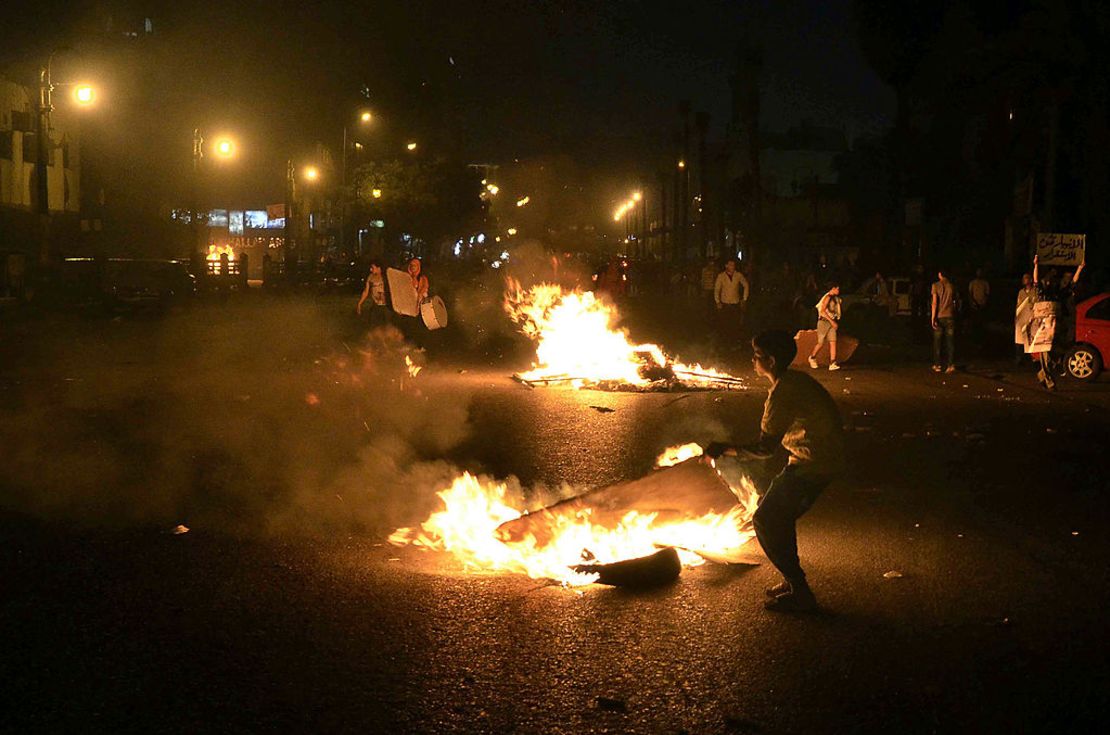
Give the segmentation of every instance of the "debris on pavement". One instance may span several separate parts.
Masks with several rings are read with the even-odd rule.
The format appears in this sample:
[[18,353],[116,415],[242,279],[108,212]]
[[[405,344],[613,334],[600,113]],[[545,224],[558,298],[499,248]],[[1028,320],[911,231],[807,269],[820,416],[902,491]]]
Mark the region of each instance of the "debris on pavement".
[[173,530],[172,533],[175,535],[181,535],[189,532],[190,530],[188,527],[182,524],[178,524]]
[[626,713],[627,711],[627,704],[622,700],[602,696],[600,696],[596,699],[598,708],[606,711]]
[[602,406],[592,405],[589,407],[600,413],[611,413],[615,412],[615,409]]
[[574,566],[573,570],[580,574],[598,574],[597,583],[606,585],[639,588],[647,588],[665,585],[677,579],[681,572],[681,561],[676,550],[672,547],[667,547],[655,553],[647,556],[610,563],[587,563]]
[[903,578],[904,574],[900,572],[895,570],[891,570],[883,574],[884,579],[896,579]]

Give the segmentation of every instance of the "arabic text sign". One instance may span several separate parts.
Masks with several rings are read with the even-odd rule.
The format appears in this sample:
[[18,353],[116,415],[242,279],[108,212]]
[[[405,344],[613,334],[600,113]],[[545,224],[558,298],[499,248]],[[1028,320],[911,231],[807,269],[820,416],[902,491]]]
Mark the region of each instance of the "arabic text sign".
[[1086,240],[1086,234],[1040,233],[1037,236],[1037,252],[1040,264],[1047,265],[1077,266],[1084,261]]

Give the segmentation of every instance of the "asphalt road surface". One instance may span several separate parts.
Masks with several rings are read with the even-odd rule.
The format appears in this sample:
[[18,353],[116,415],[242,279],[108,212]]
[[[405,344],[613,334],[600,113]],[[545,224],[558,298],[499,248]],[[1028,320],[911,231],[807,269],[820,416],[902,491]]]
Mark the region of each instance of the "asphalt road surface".
[[[599,486],[644,475],[664,445],[754,433],[765,393],[740,357],[725,365],[753,379],[750,390],[725,393],[634,394],[524,388],[508,379],[511,359],[430,359],[421,374],[374,384],[379,406],[394,389],[408,391],[399,405],[375,414],[341,358],[319,359],[344,340],[290,326],[288,344],[253,326],[240,333],[210,327],[222,317],[192,313],[168,335],[163,322],[35,322],[7,329],[0,376],[0,415],[9,471],[0,483],[0,676],[5,732],[487,732],[560,733],[1101,732],[1108,701],[1108,465],[1110,384],[1064,385],[1057,396],[1036,390],[1030,375],[987,364],[953,375],[933,375],[923,365],[876,361],[817,376],[838,401],[848,428],[850,469],[799,523],[801,555],[823,609],[816,616],[773,615],[762,608],[763,588],[777,581],[771,567],[687,569],[669,588],[639,593],[598,586],[568,589],[513,575],[465,573],[449,558],[384,544],[392,523],[420,521],[435,499],[398,486],[383,454],[359,454],[381,424],[405,447],[387,458],[444,474],[464,467],[534,485]],[[274,483],[299,476],[293,513],[266,515],[267,504],[291,503]],[[218,467],[185,475],[170,447],[189,447],[186,462]],[[300,472],[307,458],[322,456],[333,471]],[[224,454],[197,452],[207,434]],[[230,332],[243,350],[216,350]],[[290,522],[327,506],[318,523]],[[257,448],[279,446],[278,458]]]

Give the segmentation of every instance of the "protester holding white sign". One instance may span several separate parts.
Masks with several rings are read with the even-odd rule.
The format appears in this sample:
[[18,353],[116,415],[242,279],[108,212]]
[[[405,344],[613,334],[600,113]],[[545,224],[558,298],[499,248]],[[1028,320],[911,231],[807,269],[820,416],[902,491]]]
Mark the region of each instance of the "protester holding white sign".
[[1062,304],[1071,295],[1083,269],[1084,263],[1080,262],[1072,278],[1065,286],[1054,272],[1042,278],[1039,268],[1039,256],[1034,256],[1033,280],[1037,293],[1037,300],[1033,306],[1033,315],[1027,327],[1026,353],[1035,355],[1040,364],[1038,380],[1047,390],[1055,390],[1055,380],[1050,367],[1049,354],[1056,340],[1056,327]]

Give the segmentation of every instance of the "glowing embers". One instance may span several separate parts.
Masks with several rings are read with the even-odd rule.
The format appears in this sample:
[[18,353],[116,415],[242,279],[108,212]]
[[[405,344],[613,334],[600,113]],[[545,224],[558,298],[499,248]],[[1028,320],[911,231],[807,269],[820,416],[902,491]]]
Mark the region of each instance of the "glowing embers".
[[[661,549],[672,548],[683,566],[737,559],[740,548],[755,536],[750,521],[759,501],[754,487],[746,477],[731,488],[712,466],[697,458],[655,471],[643,478],[571,497],[530,513],[523,512],[523,503],[510,495],[509,485],[464,474],[438,494],[444,506],[416,528],[400,528],[388,538],[393,544],[449,553],[468,570],[511,572],[576,586],[605,580],[611,564],[652,557]],[[644,562],[649,574],[669,574],[669,553]],[[661,458],[671,461],[680,453],[668,449]],[[695,451],[683,446],[683,455]]]
[[626,330],[613,328],[617,320],[616,308],[591,292],[565,291],[558,285],[540,284],[525,290],[514,280],[509,279],[504,305],[509,316],[536,345],[536,359],[531,370],[514,375],[515,379],[527,385],[565,385],[577,388],[588,387],[613,390],[745,389],[744,381],[729,374],[695,364],[689,365],[672,359],[657,345],[632,343]]

